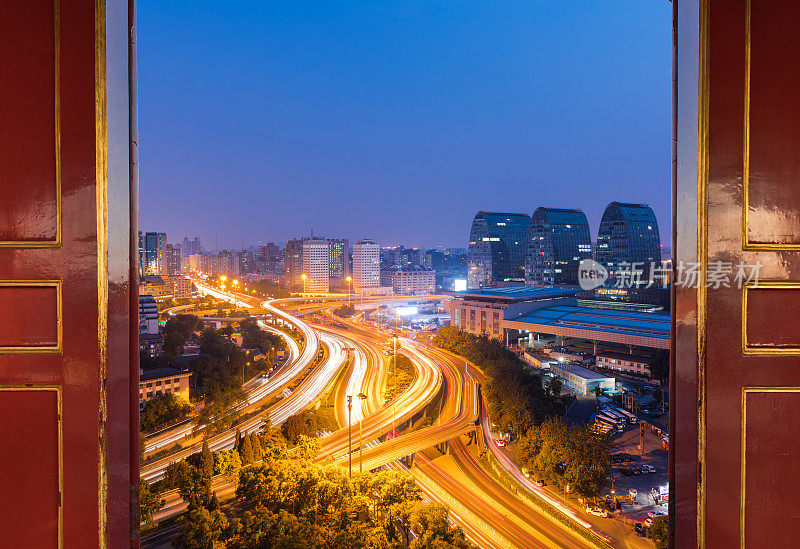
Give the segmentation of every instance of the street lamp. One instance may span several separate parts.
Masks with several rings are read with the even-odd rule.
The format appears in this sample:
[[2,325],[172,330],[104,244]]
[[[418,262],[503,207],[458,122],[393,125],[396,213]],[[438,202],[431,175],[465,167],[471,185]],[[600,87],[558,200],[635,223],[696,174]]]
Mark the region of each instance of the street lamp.
[[305,295],[306,291],[306,282],[307,276],[304,272],[301,276],[301,278],[303,282],[303,292]]
[[[363,412],[359,420],[359,473],[363,475],[363,451],[362,436],[362,432]],[[356,396],[362,401],[366,400],[367,396],[362,392]]]
[[352,287],[351,285],[352,281],[352,277],[347,275],[346,280],[348,284],[348,307],[352,306],[351,305],[351,295]]

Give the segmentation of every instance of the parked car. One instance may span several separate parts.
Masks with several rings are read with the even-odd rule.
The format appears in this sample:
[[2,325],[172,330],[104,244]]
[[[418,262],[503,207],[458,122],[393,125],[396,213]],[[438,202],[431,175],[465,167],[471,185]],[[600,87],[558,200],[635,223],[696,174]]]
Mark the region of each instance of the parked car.
[[521,471],[522,475],[526,478],[530,478],[530,473],[527,468],[523,467],[522,466]]
[[542,480],[535,480],[534,483],[534,485],[538,487],[542,487],[546,485],[546,482]]
[[605,510],[598,507],[592,506],[586,506],[585,511],[589,514],[595,516],[606,518],[608,517],[608,512]]
[[636,534],[642,537],[646,537],[647,534],[646,529],[644,525],[640,523],[636,523],[635,526],[635,530]]
[[665,516],[666,514],[665,512],[658,510],[653,510],[647,513],[647,514],[650,519],[652,519],[656,518],[660,516]]
[[652,465],[648,465],[650,464],[643,466],[646,467],[649,471],[651,473],[655,473],[657,472],[656,468]]
[[652,527],[653,520],[652,518],[648,518],[644,520],[643,525],[644,527],[648,528]]
[[633,474],[633,472],[631,468],[629,467],[621,467],[619,470],[619,472],[626,476],[629,476]]

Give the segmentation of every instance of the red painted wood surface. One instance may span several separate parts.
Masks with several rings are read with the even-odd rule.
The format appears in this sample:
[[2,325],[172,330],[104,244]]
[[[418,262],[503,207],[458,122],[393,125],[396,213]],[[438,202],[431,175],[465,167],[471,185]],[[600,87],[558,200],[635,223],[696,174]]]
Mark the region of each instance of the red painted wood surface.
[[[705,297],[695,289],[675,287],[676,330],[671,439],[675,449],[673,474],[675,520],[674,547],[796,547],[800,538],[800,519],[795,496],[800,490],[800,437],[797,433],[800,404],[797,346],[800,341],[800,293],[796,284],[800,279],[800,122],[796,90],[800,88],[800,3],[775,0],[752,2],[679,2],[679,24],[679,49],[678,98],[678,147],[675,254],[679,260],[692,261],[698,256],[707,265],[718,261],[731,266],[760,264],[759,279],[779,286],[748,290],[746,308],[742,289],[735,285],[707,288]],[[699,43],[691,44],[691,21],[698,16]],[[703,96],[707,90],[708,119],[703,118]],[[700,89],[700,101],[690,103]],[[690,145],[682,150],[681,138]],[[707,171],[702,161],[707,151]],[[707,27],[702,23],[707,8]],[[748,75],[748,35],[750,58]]]
[[[137,482],[138,449],[133,444],[138,426],[131,412],[135,365],[135,312],[131,307],[131,212],[128,158],[127,2],[79,0],[27,0],[23,2],[0,2],[0,223],[0,474],[0,500],[4,503],[0,518],[0,547],[128,547],[138,525],[130,522],[131,503]],[[51,289],[14,288],[3,282],[23,280],[59,280],[62,288],[62,351],[49,353],[8,351],[8,344],[49,344],[54,336],[54,308]],[[57,387],[61,394],[62,473],[60,540],[53,538],[53,463],[59,459],[52,432],[57,422],[51,407],[52,392],[29,389]],[[103,197],[103,174],[95,160],[105,155],[109,164],[107,216],[115,221],[98,236],[98,190]],[[96,39],[99,28],[113,63],[98,87],[95,75],[105,73],[105,62],[96,67]],[[96,110],[96,101],[106,91],[108,129],[104,136]],[[57,165],[61,175],[61,244],[55,240],[58,232]],[[99,240],[107,241],[107,256],[100,253]],[[55,155],[54,143],[60,143],[60,159]],[[108,284],[107,299],[99,287]],[[102,423],[102,409],[107,409],[106,422]],[[56,111],[56,92],[61,108]]]

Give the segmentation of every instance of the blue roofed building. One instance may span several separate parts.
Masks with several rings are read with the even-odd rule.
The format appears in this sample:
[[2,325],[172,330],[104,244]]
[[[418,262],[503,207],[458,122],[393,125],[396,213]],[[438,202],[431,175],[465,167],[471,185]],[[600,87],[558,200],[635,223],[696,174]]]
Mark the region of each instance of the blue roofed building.
[[590,300],[591,294],[580,289],[541,286],[506,287],[474,289],[459,292],[447,292],[454,297],[450,303],[451,325],[474,334],[485,334],[505,341],[509,332],[513,332],[515,341],[521,339],[528,345],[532,344],[537,333],[558,336],[562,341],[566,338],[578,338],[594,343],[594,352],[597,353],[597,343],[611,343],[630,347],[644,347],[654,349],[668,349],[670,342],[670,317],[668,313],[646,307],[605,305]]

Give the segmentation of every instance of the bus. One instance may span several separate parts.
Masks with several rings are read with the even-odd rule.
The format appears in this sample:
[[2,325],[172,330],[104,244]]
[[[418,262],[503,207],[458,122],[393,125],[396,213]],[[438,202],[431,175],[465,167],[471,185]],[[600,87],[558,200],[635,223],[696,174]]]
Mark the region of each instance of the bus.
[[605,415],[601,413],[594,417],[595,422],[601,425],[606,425],[618,431],[622,431],[623,429],[622,425],[616,420]]
[[604,413],[614,418],[623,423],[626,421],[626,417],[617,410],[611,406],[607,406],[601,411]]
[[606,411],[602,411],[597,413],[596,417],[602,417],[613,423],[621,428],[625,427],[625,420],[620,418],[615,415],[611,414]]
[[614,408],[614,411],[621,415],[626,419],[628,423],[632,424],[636,424],[638,421],[638,417],[634,414],[626,410],[616,407],[618,408]]

